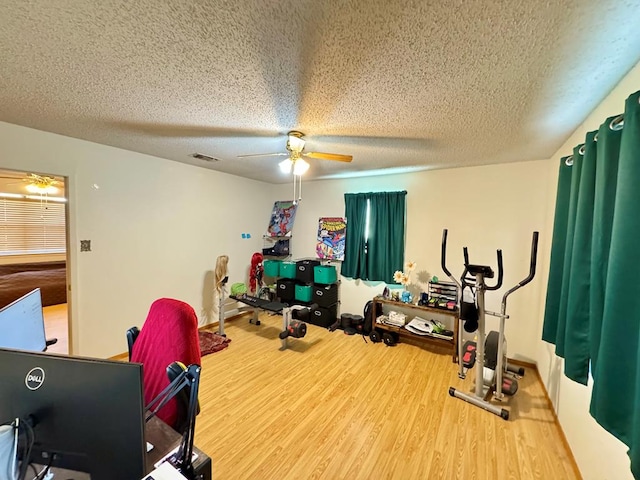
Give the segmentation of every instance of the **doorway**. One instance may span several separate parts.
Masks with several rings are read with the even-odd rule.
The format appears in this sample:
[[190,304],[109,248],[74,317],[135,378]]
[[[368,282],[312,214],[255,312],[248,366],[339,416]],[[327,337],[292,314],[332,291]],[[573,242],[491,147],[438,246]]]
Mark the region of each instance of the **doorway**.
[[68,306],[68,209],[66,205],[66,178],[50,174],[27,172],[0,169],[0,285],[0,308],[36,288],[40,288],[41,292],[47,339],[57,339],[56,343],[49,346],[47,351],[57,353],[68,354],[70,341]]

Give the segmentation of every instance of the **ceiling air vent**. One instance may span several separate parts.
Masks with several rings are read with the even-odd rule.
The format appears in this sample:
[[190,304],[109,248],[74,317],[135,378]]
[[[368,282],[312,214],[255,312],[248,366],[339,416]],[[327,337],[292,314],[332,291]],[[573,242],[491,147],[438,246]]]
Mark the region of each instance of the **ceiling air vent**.
[[206,155],[199,153],[194,153],[190,155],[191,157],[209,162],[216,162],[220,161],[219,159]]

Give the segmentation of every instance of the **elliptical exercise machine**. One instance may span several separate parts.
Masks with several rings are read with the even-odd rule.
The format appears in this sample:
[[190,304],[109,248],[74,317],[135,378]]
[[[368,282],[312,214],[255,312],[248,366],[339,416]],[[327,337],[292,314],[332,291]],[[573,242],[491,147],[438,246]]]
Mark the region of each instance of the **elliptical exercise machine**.
[[[473,395],[449,387],[449,394],[473,404],[505,419],[509,420],[509,411],[490,403],[486,398],[493,393],[494,400],[503,401],[505,395],[514,395],[518,388],[517,377],[524,375],[524,369],[511,366],[507,363],[506,348],[506,341],[504,333],[505,321],[509,317],[506,313],[506,303],[508,296],[531,281],[535,275],[537,254],[538,232],[533,232],[529,275],[503,295],[500,314],[485,310],[485,302],[484,295],[486,290],[497,290],[502,286],[503,274],[502,251],[497,249],[498,277],[495,285],[489,287],[484,280],[494,278],[494,273],[490,266],[470,264],[467,246],[463,248],[465,268],[459,282],[446,267],[446,255],[447,229],[444,229],[442,238],[441,265],[443,270],[459,289],[460,322],[466,331],[472,332],[477,329],[477,342],[468,341],[463,343],[462,335],[458,335],[459,369],[458,377],[462,379],[466,378],[466,372],[478,361],[479,365],[476,369],[476,378]],[[500,318],[499,332],[492,331],[486,336],[485,331],[485,314]],[[466,288],[475,288],[475,302],[465,302],[463,296]]]

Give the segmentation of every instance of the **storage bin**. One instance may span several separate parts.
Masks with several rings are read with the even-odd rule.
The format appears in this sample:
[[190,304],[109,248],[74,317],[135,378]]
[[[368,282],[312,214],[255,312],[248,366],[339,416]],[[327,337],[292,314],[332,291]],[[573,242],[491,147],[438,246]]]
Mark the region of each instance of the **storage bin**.
[[312,290],[313,290],[311,286],[303,285],[295,285],[295,300],[303,302],[310,302],[312,297]]
[[263,264],[264,268],[264,272],[265,276],[275,277],[279,277],[280,267],[281,261],[277,260],[265,260]]
[[333,284],[329,285],[314,285],[313,290],[312,299],[313,303],[317,303],[320,307],[328,307],[338,302],[338,284]]
[[335,266],[325,265],[314,266],[314,282],[320,284],[331,284],[336,283],[337,279],[337,275]]
[[293,301],[295,297],[295,281],[291,279],[281,278],[277,280],[277,297],[281,299],[279,300],[284,303],[288,303]]
[[300,260],[296,262],[296,274],[295,278],[300,282],[309,284],[314,281],[314,267],[321,264],[319,260]]
[[296,262],[282,261],[279,266],[279,276],[290,279],[296,279]]
[[327,328],[336,322],[337,318],[337,304],[327,307],[320,307],[311,310],[309,317],[308,322],[321,327]]

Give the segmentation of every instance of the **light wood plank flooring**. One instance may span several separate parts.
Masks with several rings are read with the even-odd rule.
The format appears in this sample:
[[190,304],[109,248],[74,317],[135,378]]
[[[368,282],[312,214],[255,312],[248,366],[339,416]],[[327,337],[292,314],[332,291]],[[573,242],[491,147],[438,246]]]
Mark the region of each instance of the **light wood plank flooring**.
[[68,354],[68,327],[67,304],[62,304],[44,307],[43,312],[45,320],[45,326],[46,338],[57,338],[59,342],[47,348],[47,353],[53,353]]
[[361,336],[350,336],[312,326],[303,340],[291,340],[291,349],[279,352],[281,318],[262,315],[262,326],[250,325],[246,316],[227,323],[225,332],[232,341],[225,350],[204,357],[200,396],[202,410],[197,420],[196,445],[212,457],[214,479],[573,479],[578,477],[535,372],[529,371],[520,382],[520,391],[507,405],[511,410],[511,420],[507,421],[448,395],[449,386],[468,390],[472,388],[473,374],[464,381],[458,379],[456,366],[449,356],[402,343],[393,348],[364,342]]

